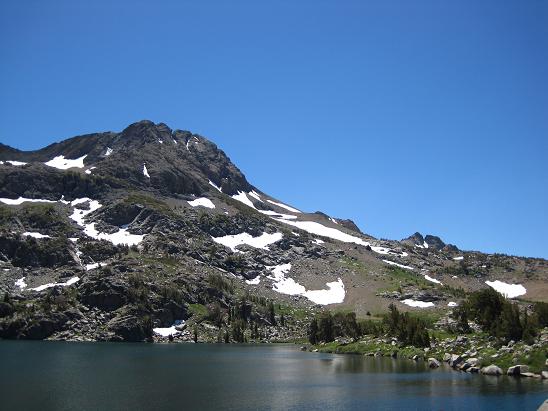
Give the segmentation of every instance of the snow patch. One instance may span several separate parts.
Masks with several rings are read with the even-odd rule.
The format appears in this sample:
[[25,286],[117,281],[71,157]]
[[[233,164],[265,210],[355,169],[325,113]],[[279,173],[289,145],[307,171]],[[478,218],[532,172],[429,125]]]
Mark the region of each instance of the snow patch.
[[283,208],[291,212],[298,213],[302,213],[299,210],[281,203],[276,202],[271,200],[266,200],[270,203],[278,206],[279,207]]
[[328,290],[310,290],[305,293],[304,296],[316,304],[325,305],[341,303],[344,301],[345,295],[345,289],[344,284],[340,278],[334,282],[326,283]]
[[330,238],[344,242],[349,243],[353,243],[365,246],[367,246],[370,244],[360,238],[347,234],[339,230],[333,228],[327,227],[319,223],[311,221],[290,221],[282,219],[276,219],[276,220],[298,228],[304,231],[308,232],[312,234]]
[[443,284],[440,281],[425,274],[424,277],[427,281],[434,282],[432,283]]
[[109,156],[113,153],[113,149],[109,147],[107,147],[106,151],[105,156]]
[[[103,267],[108,265],[108,263],[104,262],[101,262],[97,263],[87,264],[85,267],[87,271],[99,268],[99,267]],[[81,255],[81,252],[80,253]]]
[[306,291],[305,287],[301,285],[296,282],[291,278],[286,278],[285,276],[291,269],[291,263],[281,265],[266,267],[272,271],[272,276],[268,277],[274,281],[272,289],[277,292],[288,295],[304,295]]
[[19,205],[25,202],[38,202],[51,203],[55,203],[56,201],[47,200],[43,199],[31,199],[20,197],[17,199],[0,198],[0,202],[10,205]]
[[281,240],[283,237],[283,233],[277,233],[269,234],[265,232],[260,236],[254,237],[247,233],[243,233],[235,235],[229,235],[221,237],[212,237],[215,242],[223,245],[229,248],[234,252],[238,252],[237,247],[240,245],[246,244],[252,247],[267,250],[269,245]]
[[335,224],[339,225],[337,224],[339,224],[334,218],[330,217],[329,216],[329,220]]
[[79,281],[81,279],[78,277],[73,277],[68,280],[68,281],[60,283],[51,283],[45,284],[34,288],[30,288],[27,290],[36,291],[42,291],[46,289],[58,286],[64,287],[72,285]]
[[316,304],[325,305],[340,303],[344,302],[345,294],[345,290],[343,282],[340,278],[334,282],[326,283],[327,289],[319,290],[306,290],[305,287],[299,284],[293,279],[285,276],[291,269],[291,263],[281,265],[268,267],[266,267],[272,271],[272,276],[270,277],[273,281],[273,290],[286,295],[300,295],[305,297]]
[[288,214],[278,213],[274,211],[268,210],[257,210],[261,213],[270,216],[275,219],[277,218],[282,219],[297,219],[297,216]]
[[87,215],[102,207],[102,206],[98,201],[87,198],[80,198],[71,202],[72,207],[82,203],[89,202],[89,210],[84,210],[75,208],[70,218],[80,226],[84,228],[84,233],[90,237],[98,240],[103,239],[109,241],[115,245],[125,244],[129,246],[140,244],[146,235],[138,235],[129,233],[127,227],[119,229],[119,231],[111,234],[98,232],[95,228],[95,223],[86,224],[84,220]]
[[265,202],[261,199],[260,195],[253,190],[248,193],[248,194],[257,200],[261,202]]
[[433,302],[429,302],[419,301],[411,299],[406,299],[402,301],[400,301],[404,304],[413,307],[424,308],[433,307],[434,305],[434,303]]
[[325,242],[323,240],[319,239],[314,239],[313,242],[314,243],[318,245],[324,244]]
[[182,331],[177,330],[176,327],[184,324],[185,322],[182,320],[178,320],[170,327],[164,328],[158,327],[160,328],[153,328],[153,332],[164,337],[168,337],[171,335],[175,335],[181,332]]
[[449,302],[448,305],[448,307],[455,307],[459,305],[455,302]]
[[[210,180],[208,180],[209,185],[210,185],[220,192],[222,192],[222,189]],[[187,150],[188,148],[188,142],[187,144]]]
[[485,281],[485,283],[507,298],[514,298],[518,296],[526,294],[526,289],[523,285],[519,284],[511,284],[505,283],[498,280],[494,281]]
[[459,257],[454,257],[453,260],[455,260],[459,261],[464,259],[464,256],[457,256]]
[[5,160],[7,161],[0,161],[0,164],[8,163],[14,166],[22,166],[28,164],[25,162],[15,161],[9,160]]
[[55,157],[51,160],[45,163],[48,166],[64,170],[72,168],[84,168],[84,159],[88,156],[86,155],[76,159],[67,159],[62,155]]
[[25,232],[21,235],[28,237],[32,237],[37,239],[48,238],[52,238],[48,235],[46,235],[36,232]]
[[90,175],[93,169],[94,169],[98,168],[94,166],[92,167],[88,168],[90,169],[85,170],[85,174],[86,174]]
[[239,191],[238,194],[234,195],[232,195],[232,198],[243,203],[244,204],[254,209],[256,209],[254,205],[251,200],[247,197],[246,193],[242,191]]
[[414,270],[414,268],[410,266],[403,265],[389,260],[381,260],[384,262],[388,264],[396,266],[402,268],[412,270]]
[[260,283],[260,276],[258,276],[253,279],[249,280],[245,280],[246,283],[252,285],[256,285]]
[[203,198],[198,198],[194,200],[188,202],[192,207],[196,207],[201,206],[208,208],[214,209],[215,207],[214,203],[210,200],[207,198],[201,197]]
[[26,277],[22,277],[22,278],[18,280],[15,282],[15,286],[19,287],[20,290],[24,290],[27,286],[27,285],[24,280],[25,280]]
[[143,164],[143,172],[144,176],[147,176],[145,177],[150,178],[150,176],[146,167],[146,164]]

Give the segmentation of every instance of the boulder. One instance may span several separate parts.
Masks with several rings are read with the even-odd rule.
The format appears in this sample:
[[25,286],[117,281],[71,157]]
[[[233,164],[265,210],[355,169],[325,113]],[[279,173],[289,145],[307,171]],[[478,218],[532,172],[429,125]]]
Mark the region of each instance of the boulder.
[[440,367],[440,362],[436,359],[432,357],[430,358],[428,358],[428,364],[429,368],[436,368]]
[[470,366],[474,367],[478,366],[480,362],[478,358],[472,357],[467,359],[466,362],[470,364]]
[[473,367],[468,368],[466,371],[466,372],[473,373],[478,373],[480,369],[478,368],[480,367],[471,366]]
[[509,367],[507,371],[507,375],[512,376],[517,376],[523,373],[525,373],[529,372],[529,367],[526,365],[514,365],[516,366]]
[[451,354],[449,353],[445,353],[443,357],[443,362],[449,362],[449,361],[451,358]]
[[548,399],[546,400],[545,400],[543,404],[541,404],[539,408],[538,407],[537,411],[548,411]]
[[490,366],[483,367],[480,371],[482,374],[487,375],[494,375],[499,376],[497,375],[502,375],[503,373],[501,368],[495,365],[488,365]]
[[449,365],[454,368],[458,366],[459,364],[463,362],[463,358],[460,355],[456,354],[451,354],[451,358],[449,360]]
[[544,379],[548,379],[548,371],[542,371],[541,374],[541,378]]

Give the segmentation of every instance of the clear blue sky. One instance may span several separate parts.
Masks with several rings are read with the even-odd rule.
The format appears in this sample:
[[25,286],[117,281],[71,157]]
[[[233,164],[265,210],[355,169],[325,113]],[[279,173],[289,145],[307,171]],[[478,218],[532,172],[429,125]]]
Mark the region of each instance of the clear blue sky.
[[224,149],[255,186],[284,201],[308,211],[321,210],[333,216],[354,219],[365,232],[379,237],[400,239],[416,231],[436,234],[462,248],[548,258],[548,2],[543,0],[489,1],[229,1],[1,1],[0,10],[0,141],[21,149],[34,149],[71,136],[103,130],[120,130],[130,123],[144,118],[206,135]]

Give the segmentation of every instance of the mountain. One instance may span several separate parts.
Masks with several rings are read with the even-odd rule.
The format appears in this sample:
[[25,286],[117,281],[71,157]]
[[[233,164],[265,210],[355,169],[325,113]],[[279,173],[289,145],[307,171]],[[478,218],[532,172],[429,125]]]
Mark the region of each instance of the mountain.
[[0,297],[0,338],[136,341],[167,338],[192,339],[199,333],[202,339],[240,341],[246,331],[255,340],[284,340],[305,335],[307,319],[324,306],[355,310],[359,315],[380,314],[393,302],[402,310],[425,309],[444,314],[469,291],[491,286],[511,297],[523,296],[529,300],[548,300],[548,265],[546,260],[458,250],[456,246],[445,244],[439,237],[417,233],[401,241],[377,239],[362,232],[351,220],[331,217],[323,213],[301,211],[253,186],[222,150],[203,136],[142,120],[119,132],[106,132],[74,137],[29,153],[0,144]]

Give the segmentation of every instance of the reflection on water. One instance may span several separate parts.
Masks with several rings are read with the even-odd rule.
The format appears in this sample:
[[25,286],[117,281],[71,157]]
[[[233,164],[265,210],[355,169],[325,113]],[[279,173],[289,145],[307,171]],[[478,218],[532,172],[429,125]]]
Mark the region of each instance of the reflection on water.
[[429,370],[424,362],[398,359],[300,352],[295,346],[281,345],[252,346],[191,344],[186,345],[24,342],[2,341],[0,345],[2,368],[0,375],[1,409],[59,410],[148,409],[198,410],[219,409],[249,410],[370,409],[396,410],[455,409],[479,410],[534,409],[547,397],[547,381],[473,375],[443,369]]

